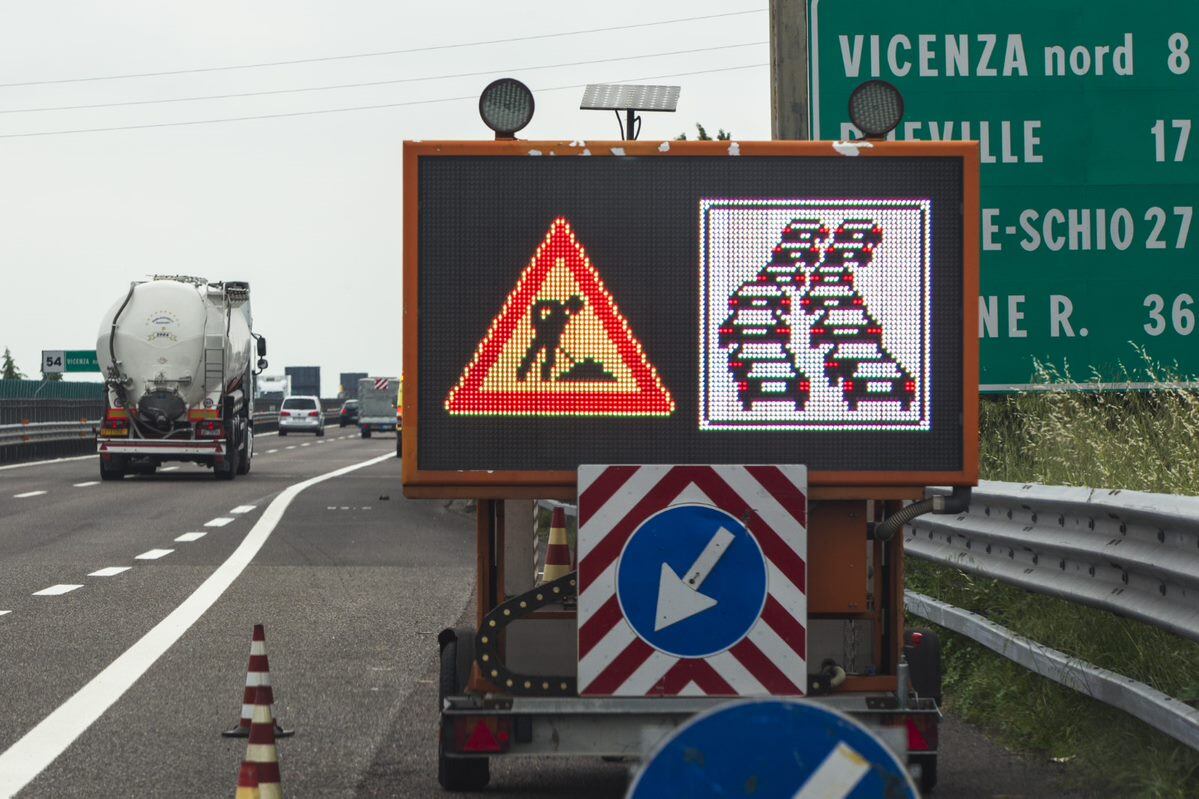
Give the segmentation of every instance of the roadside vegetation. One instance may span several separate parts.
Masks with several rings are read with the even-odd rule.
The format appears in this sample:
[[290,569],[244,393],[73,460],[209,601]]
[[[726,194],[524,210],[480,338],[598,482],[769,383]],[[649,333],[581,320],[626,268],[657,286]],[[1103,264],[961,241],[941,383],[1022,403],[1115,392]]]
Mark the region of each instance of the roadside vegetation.
[[[1052,390],[983,399],[981,411],[981,467],[983,479],[1128,489],[1199,495],[1199,392],[1178,388],[1092,394],[1071,390],[1063,376],[1045,372],[1042,381],[1054,384]],[[963,637],[941,630],[946,709],[998,734],[1011,747],[1040,753],[1067,765],[1067,778],[1084,786],[1102,787],[1095,795],[1109,795],[1115,785],[1119,796],[1199,797],[1199,754],[1126,714],[1035,675]],[[1046,645],[1145,683],[1199,707],[1199,644],[1148,625],[910,558],[907,563],[908,587],[978,613]],[[1160,370],[1154,377],[1168,384],[1177,378]],[[913,616],[910,625],[929,626]]]

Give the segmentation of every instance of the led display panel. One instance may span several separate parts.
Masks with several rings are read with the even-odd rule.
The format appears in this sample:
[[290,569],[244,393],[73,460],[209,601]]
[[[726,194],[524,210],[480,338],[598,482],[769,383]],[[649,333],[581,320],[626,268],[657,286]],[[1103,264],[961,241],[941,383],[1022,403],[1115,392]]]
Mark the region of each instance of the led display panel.
[[977,473],[977,307],[966,299],[977,296],[977,150],[973,144],[884,144],[847,151],[827,143],[635,143],[428,142],[405,144],[405,310],[404,485],[409,496],[569,495],[578,465],[586,463],[804,463],[813,485],[878,486],[974,483]]

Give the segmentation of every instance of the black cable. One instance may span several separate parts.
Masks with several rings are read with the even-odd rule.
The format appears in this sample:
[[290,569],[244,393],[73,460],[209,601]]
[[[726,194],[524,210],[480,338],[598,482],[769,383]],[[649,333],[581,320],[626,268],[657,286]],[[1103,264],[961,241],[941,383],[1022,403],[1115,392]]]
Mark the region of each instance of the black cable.
[[620,141],[626,140],[624,128],[624,124],[623,120],[621,116],[620,110],[613,109],[614,113],[616,116],[618,124],[619,136]]
[[498,44],[520,42],[605,32],[619,31],[760,13],[765,13],[766,8],[755,9],[632,24],[499,39],[420,47],[386,51],[367,52],[330,56],[245,64],[151,72],[3,83],[0,88],[153,77],[270,67],[406,54]]
[[[460,96],[382,104],[258,115],[183,121],[82,129],[69,129],[20,133],[0,134],[0,139],[21,138],[61,135],[190,126],[269,119],[289,118],[347,112],[374,110],[465,100],[477,101],[477,95]],[[742,70],[769,66],[768,62],[729,67],[626,79],[614,83],[627,83]],[[589,84],[572,84],[563,86],[549,87],[537,90],[543,92],[582,88]]]
[[65,106],[0,109],[0,114],[84,110],[183,102],[229,99],[369,87],[502,74],[506,73],[568,67],[688,54],[766,45],[768,42],[763,41],[657,53],[554,64],[480,71],[474,72],[319,86],[212,95]]

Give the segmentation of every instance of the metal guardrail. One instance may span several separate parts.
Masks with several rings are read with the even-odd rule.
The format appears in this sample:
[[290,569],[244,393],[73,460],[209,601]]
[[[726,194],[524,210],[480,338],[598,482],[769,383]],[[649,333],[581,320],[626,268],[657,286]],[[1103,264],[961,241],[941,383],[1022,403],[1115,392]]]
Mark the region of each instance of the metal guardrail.
[[1199,710],[1138,681],[1082,661],[1033,641],[978,615],[915,592],[906,591],[905,604],[909,612],[975,640],[1000,655],[1040,675],[1104,703],[1120,709],[1192,748],[1199,749]]
[[904,533],[906,554],[1006,582],[1016,586],[1131,617],[1199,642],[1199,498],[1129,491],[1020,484],[983,481],[975,491],[969,511],[957,516],[919,516]]
[[81,419],[72,421],[34,422],[0,425],[0,447],[37,443],[94,439],[98,432],[100,420]]

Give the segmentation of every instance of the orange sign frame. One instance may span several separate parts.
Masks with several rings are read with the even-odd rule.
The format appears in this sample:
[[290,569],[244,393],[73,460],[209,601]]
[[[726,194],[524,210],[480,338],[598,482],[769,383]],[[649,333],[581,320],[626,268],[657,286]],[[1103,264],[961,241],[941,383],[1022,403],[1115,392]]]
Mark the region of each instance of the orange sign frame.
[[418,309],[418,171],[421,157],[526,157],[532,155],[580,156],[585,148],[592,157],[729,157],[732,145],[739,157],[941,157],[961,160],[963,166],[962,339],[963,364],[962,405],[962,469],[950,471],[809,471],[809,480],[815,498],[899,498],[919,495],[914,489],[930,485],[975,485],[978,479],[978,394],[979,366],[978,313],[980,237],[979,176],[980,155],[977,142],[870,142],[858,146],[825,142],[776,141],[756,142],[673,142],[663,151],[659,141],[570,142],[509,140],[505,141],[405,141],[403,148],[403,337],[403,373],[407,389],[403,397],[403,453],[402,476],[404,495],[415,498],[467,498],[490,499],[548,498],[575,499],[575,471],[475,471],[421,470],[417,464],[419,430]]

